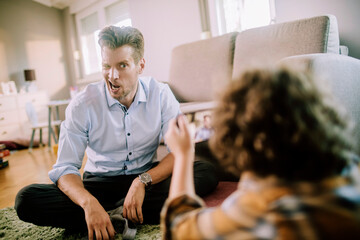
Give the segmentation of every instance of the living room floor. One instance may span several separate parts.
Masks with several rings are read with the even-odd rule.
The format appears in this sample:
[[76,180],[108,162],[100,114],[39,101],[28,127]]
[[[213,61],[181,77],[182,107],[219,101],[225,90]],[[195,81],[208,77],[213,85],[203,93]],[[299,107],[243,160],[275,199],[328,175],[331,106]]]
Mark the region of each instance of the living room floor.
[[48,176],[48,172],[56,161],[56,155],[46,147],[42,147],[38,148],[34,148],[31,154],[27,149],[15,151],[12,151],[10,156],[5,157],[4,159],[8,160],[9,164],[8,166],[0,170],[0,209],[8,207],[14,206],[15,198],[18,191],[25,186],[34,183],[50,183],[50,180]]
[[[28,149],[12,151],[10,156],[5,157],[4,159],[8,160],[9,164],[8,166],[0,170],[0,209],[14,206],[16,194],[23,187],[33,183],[51,183],[51,182],[48,176],[48,172],[56,162],[56,154],[46,146],[35,148],[29,154]],[[82,173],[83,168],[79,171]],[[85,160],[83,166],[86,162]]]

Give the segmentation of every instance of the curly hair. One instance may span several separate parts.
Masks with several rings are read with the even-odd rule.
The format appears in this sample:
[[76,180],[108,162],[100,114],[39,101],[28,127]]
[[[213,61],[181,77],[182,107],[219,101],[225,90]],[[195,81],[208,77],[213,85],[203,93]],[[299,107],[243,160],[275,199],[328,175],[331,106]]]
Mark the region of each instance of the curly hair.
[[348,153],[353,150],[352,139],[350,134],[348,120],[339,110],[329,94],[319,88],[318,84],[309,73],[296,72],[283,68],[278,69],[257,69],[248,71],[242,75],[240,79],[231,83],[221,96],[219,106],[214,110],[213,119],[214,136],[210,140],[210,146],[212,151],[217,157],[222,165],[230,171],[236,174],[249,170],[262,177],[273,175],[288,181],[317,181],[338,174],[349,160]]
[[133,49],[133,56],[135,63],[138,63],[140,59],[144,57],[144,39],[142,33],[138,29],[131,27],[125,27],[107,26],[101,30],[99,34],[99,38],[98,42],[101,48],[105,47],[109,47],[111,49],[115,49],[124,45],[130,45]]

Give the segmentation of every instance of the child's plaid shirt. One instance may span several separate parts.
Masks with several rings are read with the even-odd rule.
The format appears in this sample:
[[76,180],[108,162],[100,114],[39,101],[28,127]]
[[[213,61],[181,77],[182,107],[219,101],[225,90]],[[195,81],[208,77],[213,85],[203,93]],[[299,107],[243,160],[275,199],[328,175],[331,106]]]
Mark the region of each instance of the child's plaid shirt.
[[204,203],[199,197],[183,195],[171,200],[167,200],[162,212],[161,226],[165,239],[284,239],[288,240],[295,239],[360,239],[360,192],[344,178],[340,177],[325,180],[319,183],[308,183],[304,182],[289,184],[274,177],[260,179],[249,173],[244,173],[239,184],[238,190],[225,200],[221,206],[212,208],[205,208]]

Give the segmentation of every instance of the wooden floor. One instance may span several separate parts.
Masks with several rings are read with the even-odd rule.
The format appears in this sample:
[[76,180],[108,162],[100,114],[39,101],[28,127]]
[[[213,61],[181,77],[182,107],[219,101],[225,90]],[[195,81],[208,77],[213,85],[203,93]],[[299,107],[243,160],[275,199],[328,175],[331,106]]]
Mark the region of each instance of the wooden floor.
[[25,186],[34,183],[49,183],[51,182],[48,176],[48,172],[56,161],[56,155],[51,151],[49,151],[47,147],[42,147],[38,148],[34,148],[31,154],[27,149],[14,152],[11,152],[11,156],[5,157],[9,162],[9,166],[0,170],[0,209],[7,207],[14,206],[15,197],[18,191]]

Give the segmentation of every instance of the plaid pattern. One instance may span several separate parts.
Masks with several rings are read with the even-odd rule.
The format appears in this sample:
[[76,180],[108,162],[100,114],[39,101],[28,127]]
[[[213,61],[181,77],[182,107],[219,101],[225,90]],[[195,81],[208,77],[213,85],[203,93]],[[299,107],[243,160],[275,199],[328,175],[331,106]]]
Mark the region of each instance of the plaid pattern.
[[161,226],[165,239],[284,239],[288,240],[297,239],[360,239],[360,192],[344,178],[340,177],[329,179],[316,184],[304,183],[287,184],[273,177],[259,179],[246,172],[241,179],[238,190],[226,199],[221,206],[213,208],[205,208],[201,199],[184,195],[180,196],[165,203],[161,217]]

